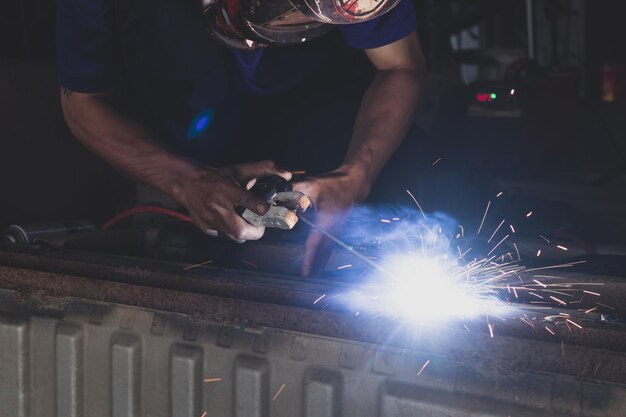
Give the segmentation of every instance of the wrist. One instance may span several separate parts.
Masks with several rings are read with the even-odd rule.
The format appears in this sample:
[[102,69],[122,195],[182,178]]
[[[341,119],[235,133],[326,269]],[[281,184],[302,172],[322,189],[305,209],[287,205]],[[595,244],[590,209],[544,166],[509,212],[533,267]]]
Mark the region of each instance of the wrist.
[[347,189],[355,191],[355,198],[357,202],[364,200],[369,194],[373,183],[370,179],[370,173],[368,168],[365,164],[353,162],[349,163],[346,162],[339,167],[336,171],[345,174],[345,177]]
[[167,152],[158,163],[158,173],[152,182],[152,185],[174,198],[175,200],[184,205],[184,193],[183,189],[186,182],[196,180],[200,178],[206,170],[201,167],[198,163],[189,159]]

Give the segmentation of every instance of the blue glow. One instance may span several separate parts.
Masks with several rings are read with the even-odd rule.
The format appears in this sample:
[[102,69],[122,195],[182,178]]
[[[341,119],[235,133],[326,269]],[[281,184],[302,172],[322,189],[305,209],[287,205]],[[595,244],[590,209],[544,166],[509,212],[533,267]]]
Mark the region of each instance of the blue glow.
[[195,126],[195,130],[198,131],[204,130],[208,125],[209,124],[209,120],[208,117],[204,116],[197,121]]
[[207,108],[196,115],[191,122],[188,129],[187,138],[191,140],[199,137],[206,132],[211,125],[213,121],[214,116],[214,112],[212,108]]

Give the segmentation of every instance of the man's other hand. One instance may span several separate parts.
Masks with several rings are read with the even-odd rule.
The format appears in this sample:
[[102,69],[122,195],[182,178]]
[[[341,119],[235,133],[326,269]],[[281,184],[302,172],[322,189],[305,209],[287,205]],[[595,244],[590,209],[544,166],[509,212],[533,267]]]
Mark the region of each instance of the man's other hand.
[[281,170],[271,161],[260,162],[239,164],[216,169],[212,168],[203,168],[194,170],[193,174],[183,176],[176,181],[176,185],[172,189],[172,195],[179,203],[186,207],[195,225],[208,234],[212,235],[217,232],[224,235],[237,242],[242,243],[248,240],[258,240],[264,235],[264,228],[253,226],[245,221],[238,213],[238,208],[246,208],[260,215],[265,214],[269,207],[264,201],[249,190],[257,179],[273,175],[278,175],[290,181],[291,173]]
[[[311,199],[315,213],[314,223],[323,230],[331,234],[336,234],[347,218],[354,204],[365,198],[369,190],[365,189],[365,176],[346,170],[342,169],[308,179],[294,184],[294,190],[302,192]],[[304,258],[301,272],[301,276],[320,276],[332,250],[332,242],[317,231],[311,230],[305,244]]]

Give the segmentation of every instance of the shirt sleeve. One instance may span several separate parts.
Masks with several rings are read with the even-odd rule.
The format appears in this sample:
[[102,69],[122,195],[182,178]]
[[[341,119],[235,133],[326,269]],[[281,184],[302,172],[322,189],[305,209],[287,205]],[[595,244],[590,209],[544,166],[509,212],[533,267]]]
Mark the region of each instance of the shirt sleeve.
[[113,37],[111,29],[107,22],[107,12],[104,0],[57,0],[57,25],[56,32],[58,77],[60,85],[74,91],[89,93],[108,91],[114,86],[118,72],[113,45]]
[[380,47],[394,42],[407,36],[417,29],[417,20],[415,11],[411,0],[400,0],[397,6],[385,14],[372,20],[360,23],[344,25],[339,26],[340,31],[347,44],[351,47],[361,49],[370,49]]

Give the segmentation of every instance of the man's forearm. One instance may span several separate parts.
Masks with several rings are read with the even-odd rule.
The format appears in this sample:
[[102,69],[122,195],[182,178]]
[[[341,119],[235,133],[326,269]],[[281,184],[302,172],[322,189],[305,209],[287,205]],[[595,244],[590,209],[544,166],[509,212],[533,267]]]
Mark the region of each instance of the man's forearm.
[[110,96],[102,94],[97,95],[78,93],[62,89],[61,98],[65,118],[74,135],[88,148],[111,164],[116,170],[133,179],[156,187],[171,195],[175,194],[178,178],[193,176],[197,168],[193,163],[171,152],[157,143],[146,129],[121,114],[110,101]]
[[363,180],[363,189],[359,191],[362,198],[366,196],[379,173],[403,140],[411,124],[418,101],[422,77],[417,70],[409,69],[395,69],[386,71],[379,71],[364,97],[356,119],[354,133],[342,169],[361,176]]

